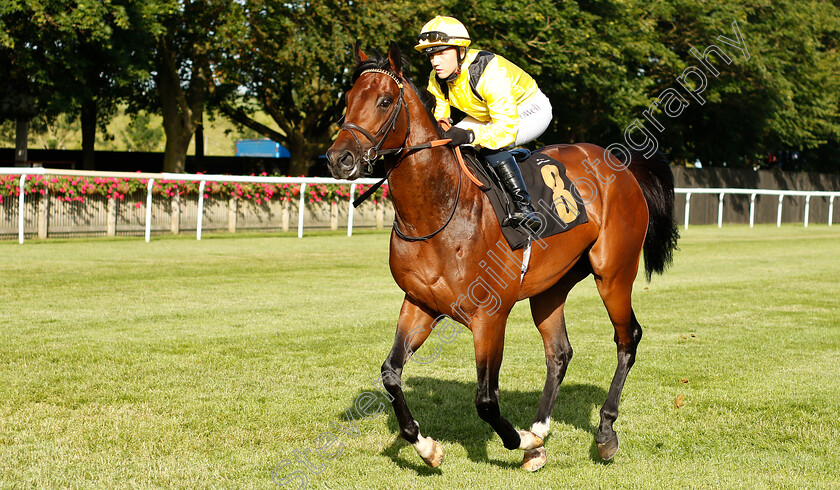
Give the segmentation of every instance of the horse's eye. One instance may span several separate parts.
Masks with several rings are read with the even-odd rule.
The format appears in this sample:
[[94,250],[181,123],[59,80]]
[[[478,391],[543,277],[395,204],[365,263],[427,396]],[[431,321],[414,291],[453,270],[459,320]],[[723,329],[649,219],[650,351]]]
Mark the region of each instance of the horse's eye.
[[379,107],[386,108],[390,106],[393,102],[392,98],[388,97],[384,97],[379,103]]

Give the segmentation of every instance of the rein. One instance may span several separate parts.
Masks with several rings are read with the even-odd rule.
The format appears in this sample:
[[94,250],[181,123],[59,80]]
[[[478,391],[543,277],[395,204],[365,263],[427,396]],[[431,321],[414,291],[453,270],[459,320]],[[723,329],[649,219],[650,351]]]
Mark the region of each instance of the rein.
[[[412,151],[422,149],[426,149],[435,147],[444,146],[450,142],[450,139],[442,139],[440,140],[435,140],[417,145],[408,147],[402,147],[395,149],[389,149],[377,151],[379,156],[395,153],[399,153],[403,151]],[[387,175],[367,190],[353,201],[353,206],[357,207],[368,198],[387,180],[388,176]],[[373,162],[369,162],[369,167],[372,171],[372,166]]]
[[[382,145],[389,135],[396,127],[397,118],[403,107],[406,107],[407,129],[403,142],[407,141],[410,134],[410,119],[404,98],[404,85],[395,75],[383,69],[371,68],[362,72],[359,76],[369,73],[377,73],[386,75],[396,83],[400,90],[398,101],[388,118],[375,135],[358,125],[345,120],[339,131],[348,131],[353,136],[363,160],[367,164],[368,172],[372,172],[374,162],[384,155],[398,154],[404,151],[411,151],[443,146],[449,143],[450,139],[435,140],[417,145],[407,147],[403,146],[396,148],[381,150]],[[412,236],[406,235],[399,229],[396,218],[394,222],[394,231],[402,239],[408,241],[419,241],[426,240],[434,236],[444,229],[452,221],[460,199],[462,162],[458,174],[458,189],[454,204],[449,216],[442,226],[432,233],[422,236]],[[394,167],[391,168],[383,179],[374,185],[353,202],[354,208],[358,206],[378,189],[383,184]],[[365,152],[362,148],[361,142],[354,132],[357,131],[366,137],[374,145]]]

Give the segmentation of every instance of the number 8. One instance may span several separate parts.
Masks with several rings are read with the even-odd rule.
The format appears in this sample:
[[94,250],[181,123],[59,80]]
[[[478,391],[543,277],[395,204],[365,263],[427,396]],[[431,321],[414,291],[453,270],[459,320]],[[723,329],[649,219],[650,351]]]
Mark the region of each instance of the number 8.
[[563,222],[569,223],[575,219],[579,214],[578,206],[570,191],[566,189],[562,178],[558,168],[554,165],[546,165],[541,168],[541,173],[546,185],[553,190],[553,203],[558,215]]

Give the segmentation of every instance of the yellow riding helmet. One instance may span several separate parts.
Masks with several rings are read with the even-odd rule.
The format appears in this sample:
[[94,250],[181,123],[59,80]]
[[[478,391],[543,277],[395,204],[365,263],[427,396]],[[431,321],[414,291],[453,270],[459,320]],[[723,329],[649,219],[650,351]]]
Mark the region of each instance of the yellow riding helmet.
[[437,16],[424,25],[418,38],[418,43],[415,47],[415,49],[428,55],[453,47],[467,47],[472,43],[468,32],[465,26],[455,18],[446,16]]

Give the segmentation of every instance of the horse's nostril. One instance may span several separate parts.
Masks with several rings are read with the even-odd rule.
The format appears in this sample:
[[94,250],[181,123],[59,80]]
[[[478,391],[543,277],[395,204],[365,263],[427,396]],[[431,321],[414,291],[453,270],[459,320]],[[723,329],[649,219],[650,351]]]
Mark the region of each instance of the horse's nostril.
[[348,151],[345,151],[340,157],[338,161],[339,165],[345,168],[349,168],[353,166],[354,163],[352,154]]
[[326,155],[329,162],[329,167],[331,172],[335,178],[345,178],[351,174],[356,165],[356,159],[351,151],[344,149],[332,149],[327,151]]

